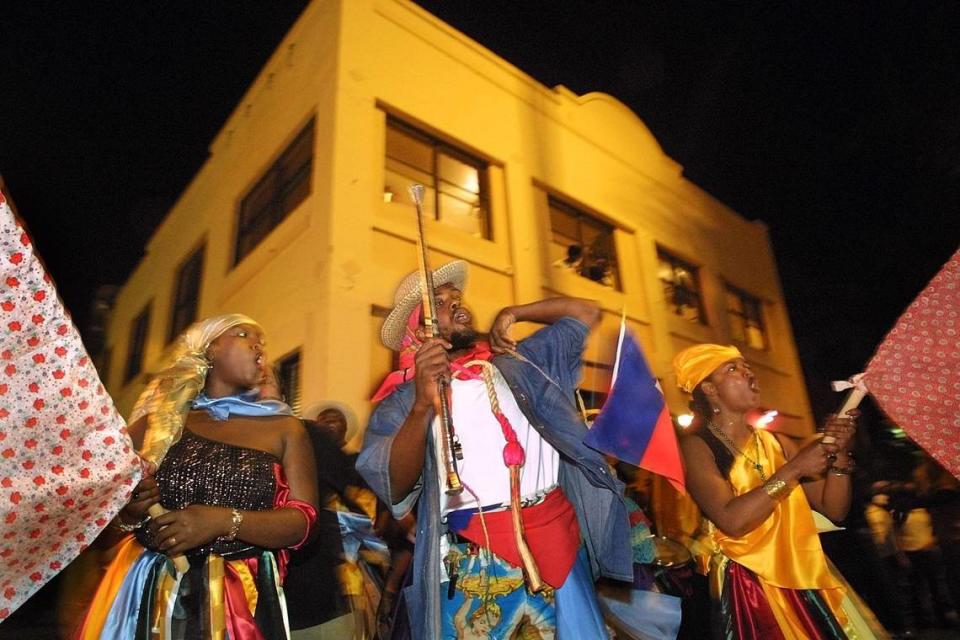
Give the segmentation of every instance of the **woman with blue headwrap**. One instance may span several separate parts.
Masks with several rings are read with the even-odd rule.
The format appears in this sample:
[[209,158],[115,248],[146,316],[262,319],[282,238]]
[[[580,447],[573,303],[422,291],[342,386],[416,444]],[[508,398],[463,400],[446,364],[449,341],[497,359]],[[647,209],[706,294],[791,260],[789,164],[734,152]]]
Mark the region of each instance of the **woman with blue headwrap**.
[[[297,549],[310,538],[316,517],[317,491],[313,453],[306,431],[284,402],[257,400],[266,365],[262,327],[246,316],[232,314],[197,322],[181,336],[172,363],[156,375],[139,398],[130,421],[130,433],[143,458],[156,464],[156,473],[140,482],[114,527],[128,534],[115,545],[116,554],[101,583],[79,636],[84,639],[144,639],[229,638],[235,640],[289,637],[282,587],[288,549]],[[189,570],[174,569],[173,557],[187,556]],[[149,517],[147,510],[158,502],[167,512]]]

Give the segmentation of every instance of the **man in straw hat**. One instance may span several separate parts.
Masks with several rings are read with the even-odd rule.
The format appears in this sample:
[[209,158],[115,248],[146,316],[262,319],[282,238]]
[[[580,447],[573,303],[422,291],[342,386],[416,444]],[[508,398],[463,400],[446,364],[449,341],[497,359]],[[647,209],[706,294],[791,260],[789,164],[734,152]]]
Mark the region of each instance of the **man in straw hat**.
[[[598,574],[624,580],[632,580],[628,519],[622,499],[622,484],[614,478],[600,454],[581,443],[586,428],[573,402],[586,338],[600,317],[597,305],[588,299],[554,298],[503,309],[497,316],[487,340],[481,340],[463,298],[468,265],[457,260],[439,267],[432,276],[436,287],[438,337],[426,338],[422,322],[420,281],[416,272],[406,277],[397,288],[394,307],[380,332],[383,344],[400,353],[400,368],[386,379],[374,398],[380,401],[371,417],[357,469],[399,518],[416,506],[418,519],[412,585],[404,591],[414,638],[456,637],[455,616],[467,600],[474,599],[467,620],[480,607],[501,612],[500,620],[485,619],[491,638],[507,638],[520,631],[538,631],[542,637],[607,638],[592,584]],[[449,381],[450,415],[464,455],[458,463],[463,492],[449,494],[440,427],[433,410],[441,377]],[[508,336],[512,324],[526,320],[548,325],[518,344]]]

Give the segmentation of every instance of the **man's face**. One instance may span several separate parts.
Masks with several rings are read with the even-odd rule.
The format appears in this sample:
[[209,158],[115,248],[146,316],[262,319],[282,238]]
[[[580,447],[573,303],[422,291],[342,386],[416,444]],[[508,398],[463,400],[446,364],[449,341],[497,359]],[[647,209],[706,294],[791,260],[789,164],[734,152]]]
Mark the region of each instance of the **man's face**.
[[259,393],[258,400],[284,400],[279,380],[276,372],[272,366],[263,365],[263,377],[260,382],[259,387]]
[[328,408],[319,413],[316,419],[316,424],[327,431],[334,439],[338,443],[343,443],[345,439],[347,430],[347,422],[346,418],[341,411],[335,408]]
[[457,350],[471,347],[476,342],[477,334],[473,324],[473,315],[462,303],[462,292],[449,283],[437,288],[435,292],[437,311],[437,316],[436,320],[440,336],[450,342],[453,346],[453,350]]

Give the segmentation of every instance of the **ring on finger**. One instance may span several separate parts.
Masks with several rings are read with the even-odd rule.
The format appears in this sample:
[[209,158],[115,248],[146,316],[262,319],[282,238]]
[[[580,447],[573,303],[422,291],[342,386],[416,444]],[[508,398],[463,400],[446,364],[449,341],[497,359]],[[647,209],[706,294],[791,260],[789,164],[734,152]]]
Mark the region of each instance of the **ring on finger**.
[[176,539],[175,537],[171,536],[169,539],[169,545],[171,548],[177,544]]

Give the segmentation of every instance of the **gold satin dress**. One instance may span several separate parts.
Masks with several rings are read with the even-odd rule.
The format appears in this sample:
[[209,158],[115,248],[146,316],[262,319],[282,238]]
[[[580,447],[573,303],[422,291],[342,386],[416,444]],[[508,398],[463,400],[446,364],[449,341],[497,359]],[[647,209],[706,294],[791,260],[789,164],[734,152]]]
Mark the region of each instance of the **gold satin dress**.
[[[827,628],[818,637],[874,638],[878,636],[863,619],[863,613],[855,609],[842,579],[831,567],[822,549],[813,512],[802,488],[797,487],[779,502],[771,515],[755,529],[739,537],[728,536],[708,521],[704,538],[701,542],[706,552],[700,559],[702,565],[708,563],[711,577],[711,591],[715,600],[722,600],[731,589],[724,590],[728,562],[734,562],[749,570],[759,585],[784,638],[802,640],[811,637],[811,618],[825,618],[812,621]],[[742,495],[764,484],[757,470],[743,455],[734,455],[728,478],[736,496]],[[772,433],[758,429],[759,454],[757,459],[768,479],[786,462],[782,448]],[[746,452],[752,456],[757,454],[752,440]],[[725,636],[740,637],[751,634],[733,631]],[[805,598],[808,603],[805,609],[796,605]]]

